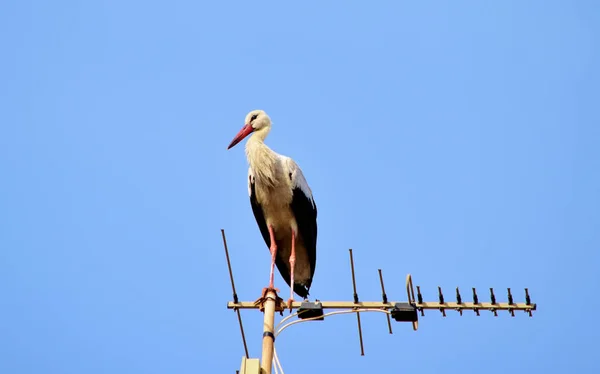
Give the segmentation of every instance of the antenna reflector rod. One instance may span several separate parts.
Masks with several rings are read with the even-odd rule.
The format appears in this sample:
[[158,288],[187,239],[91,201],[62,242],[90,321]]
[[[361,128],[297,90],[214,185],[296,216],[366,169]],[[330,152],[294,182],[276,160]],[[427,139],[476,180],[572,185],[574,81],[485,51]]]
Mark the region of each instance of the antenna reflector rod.
[[[456,290],[456,294],[457,304],[462,304],[462,299],[459,291],[459,287],[457,287]],[[462,317],[462,308],[458,307],[457,309],[459,312]]]

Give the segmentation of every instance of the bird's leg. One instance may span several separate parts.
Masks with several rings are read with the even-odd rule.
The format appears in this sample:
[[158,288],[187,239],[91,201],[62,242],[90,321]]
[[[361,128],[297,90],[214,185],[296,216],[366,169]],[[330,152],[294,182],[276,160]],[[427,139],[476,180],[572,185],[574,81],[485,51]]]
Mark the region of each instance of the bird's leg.
[[270,248],[271,256],[270,275],[270,279],[269,288],[273,289],[274,287],[274,269],[277,249],[273,227],[269,224],[268,228],[270,236],[270,244],[271,242]]
[[289,259],[291,279],[290,284],[290,298],[288,301],[288,307],[291,313],[294,291],[294,275],[296,258],[295,253],[295,233],[293,229],[292,228],[291,249],[291,253]]

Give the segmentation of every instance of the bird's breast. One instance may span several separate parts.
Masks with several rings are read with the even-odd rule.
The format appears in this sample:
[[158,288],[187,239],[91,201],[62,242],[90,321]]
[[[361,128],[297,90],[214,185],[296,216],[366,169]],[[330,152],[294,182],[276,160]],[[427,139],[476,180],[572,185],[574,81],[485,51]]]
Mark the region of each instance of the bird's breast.
[[290,187],[285,183],[279,183],[274,186],[269,186],[261,185],[258,178],[255,183],[255,188],[257,201],[261,205],[267,224],[272,226],[276,231],[293,228],[297,233],[297,227],[295,218],[291,209],[292,193]]

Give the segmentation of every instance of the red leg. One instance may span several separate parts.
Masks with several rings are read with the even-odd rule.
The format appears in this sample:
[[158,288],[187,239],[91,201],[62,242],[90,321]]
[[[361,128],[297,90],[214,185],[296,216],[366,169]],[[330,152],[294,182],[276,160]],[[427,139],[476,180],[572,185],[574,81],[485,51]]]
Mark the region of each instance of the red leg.
[[290,298],[288,301],[288,306],[291,311],[291,304],[294,300],[293,301],[294,291],[294,274],[296,258],[295,253],[295,233],[293,229],[292,232],[291,254],[289,258],[290,268],[291,279],[290,286],[291,287],[290,292]]
[[274,269],[276,256],[277,248],[274,233],[273,228],[270,224],[268,227],[268,230],[269,228],[271,247],[270,245],[271,256],[270,277],[269,289],[270,288],[274,288]]

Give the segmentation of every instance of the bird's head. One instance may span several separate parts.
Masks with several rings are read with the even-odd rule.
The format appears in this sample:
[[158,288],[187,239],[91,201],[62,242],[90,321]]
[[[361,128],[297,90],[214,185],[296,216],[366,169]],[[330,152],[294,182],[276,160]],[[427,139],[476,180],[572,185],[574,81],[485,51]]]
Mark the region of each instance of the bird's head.
[[242,128],[234,138],[230,144],[227,149],[231,148],[237,144],[252,132],[265,132],[266,137],[266,132],[268,132],[271,126],[271,121],[268,115],[262,110],[253,110],[247,114],[245,120],[245,124]]

